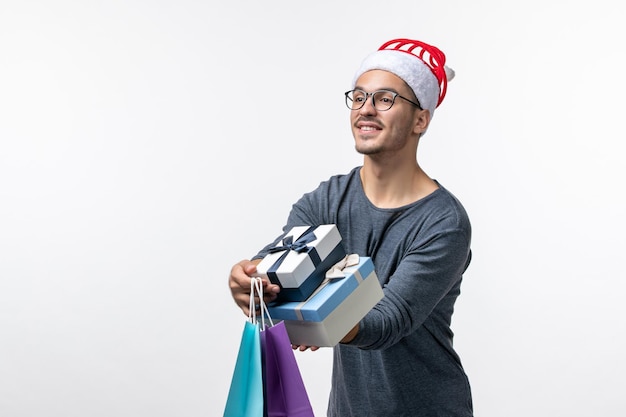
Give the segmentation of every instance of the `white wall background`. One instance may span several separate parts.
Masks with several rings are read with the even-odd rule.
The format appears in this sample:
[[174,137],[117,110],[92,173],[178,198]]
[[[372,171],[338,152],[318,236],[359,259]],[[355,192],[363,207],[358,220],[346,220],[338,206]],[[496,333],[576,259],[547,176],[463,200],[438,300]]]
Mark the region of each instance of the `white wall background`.
[[[456,1],[440,2],[320,1],[309,3],[286,1],[60,1],[0,0],[0,415],[4,417],[219,416],[223,410],[244,319],[231,300],[226,281],[232,263],[249,256],[278,233],[293,201],[331,174],[345,172],[362,161],[353,148],[343,96],[362,57],[393,37],[414,37],[435,44],[445,52],[457,75],[419,150],[423,167],[463,201],[474,224],[474,262],[468,270],[453,325],[458,349],[472,383],[477,417],[557,416],[616,416],[624,414],[625,337],[625,215],[623,153],[625,105],[623,14],[617,1]],[[325,415],[331,361],[329,349],[296,354],[317,415]]]

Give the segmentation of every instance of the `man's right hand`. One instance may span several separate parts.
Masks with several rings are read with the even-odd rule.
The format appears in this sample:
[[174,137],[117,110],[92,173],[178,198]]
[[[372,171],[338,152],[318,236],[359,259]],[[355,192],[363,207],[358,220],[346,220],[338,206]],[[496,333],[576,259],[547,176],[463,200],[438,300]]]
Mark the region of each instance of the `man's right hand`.
[[[229,278],[229,285],[232,296],[235,302],[242,310],[245,315],[249,314],[250,293],[252,276],[256,271],[256,266],[262,259],[257,259],[252,261],[245,259],[232,266]],[[280,286],[273,284],[266,279],[263,279],[263,291],[265,303],[275,300],[280,290]],[[255,301],[255,305],[258,305],[258,297]]]

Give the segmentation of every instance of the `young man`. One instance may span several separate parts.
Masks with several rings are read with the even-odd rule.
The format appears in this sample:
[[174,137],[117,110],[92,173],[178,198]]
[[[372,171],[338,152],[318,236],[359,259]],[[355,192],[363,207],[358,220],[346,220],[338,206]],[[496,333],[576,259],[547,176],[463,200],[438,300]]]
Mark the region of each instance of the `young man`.
[[[444,98],[452,71],[445,67],[445,55],[437,48],[419,41],[397,38],[386,43],[364,60],[355,75],[353,89],[346,94],[356,151],[363,155],[363,164],[344,175],[333,176],[311,192],[304,194],[293,206],[283,230],[287,232],[294,226],[336,224],[346,252],[371,257],[384,292],[384,298],[334,348],[332,383],[328,411],[329,417],[397,417],[444,416],[469,417],[473,415],[470,385],[453,345],[453,333],[450,328],[455,300],[459,296],[462,275],[470,263],[471,225],[463,206],[449,191],[422,170],[417,160],[418,142],[429,126],[435,110]],[[281,239],[282,235],[249,260],[243,260],[232,267],[229,283],[234,300],[247,315],[251,275],[261,258]],[[272,299],[279,290],[278,286],[264,283]]]

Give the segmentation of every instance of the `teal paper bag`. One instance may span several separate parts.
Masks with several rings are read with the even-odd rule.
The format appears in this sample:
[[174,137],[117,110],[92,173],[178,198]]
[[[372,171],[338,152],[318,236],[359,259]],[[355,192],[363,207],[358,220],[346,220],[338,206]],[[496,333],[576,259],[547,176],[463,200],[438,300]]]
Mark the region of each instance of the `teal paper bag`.
[[237,358],[229,392],[224,413],[224,417],[263,417],[264,409],[260,332],[259,323],[246,320],[244,328]]

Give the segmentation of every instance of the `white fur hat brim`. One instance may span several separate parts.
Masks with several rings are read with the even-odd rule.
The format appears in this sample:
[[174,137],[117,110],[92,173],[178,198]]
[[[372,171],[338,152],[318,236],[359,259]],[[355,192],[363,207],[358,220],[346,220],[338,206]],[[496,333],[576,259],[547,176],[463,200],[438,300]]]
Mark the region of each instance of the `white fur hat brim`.
[[[358,79],[363,73],[373,70],[382,70],[390,72],[402,79],[413,91],[423,109],[428,109],[432,118],[438,104],[441,91],[439,85],[437,78],[429,67],[419,58],[412,54],[396,50],[379,50],[372,53],[365,58],[354,76],[353,83],[354,88]],[[447,81],[451,80],[455,73],[451,69],[446,67]]]

